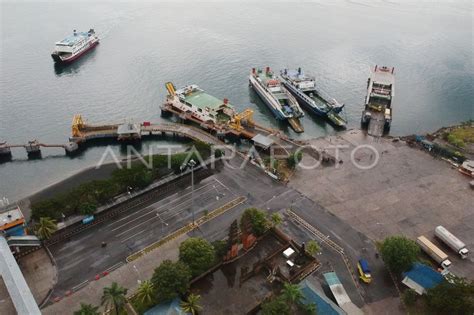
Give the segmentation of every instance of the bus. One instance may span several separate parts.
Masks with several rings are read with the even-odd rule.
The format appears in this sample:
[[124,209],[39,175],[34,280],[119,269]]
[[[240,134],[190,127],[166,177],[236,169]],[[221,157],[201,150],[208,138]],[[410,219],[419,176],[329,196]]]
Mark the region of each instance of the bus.
[[370,283],[372,280],[371,273],[367,262],[365,259],[361,259],[358,261],[357,268],[359,273],[359,277],[362,281],[366,283]]

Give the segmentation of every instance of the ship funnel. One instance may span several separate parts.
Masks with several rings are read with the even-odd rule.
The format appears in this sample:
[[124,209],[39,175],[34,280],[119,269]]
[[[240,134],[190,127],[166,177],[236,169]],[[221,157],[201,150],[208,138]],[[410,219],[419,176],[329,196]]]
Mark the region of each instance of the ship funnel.
[[252,73],[255,74],[256,69],[254,68],[252,68]]
[[298,70],[298,74],[301,75],[301,67],[299,67]]
[[270,67],[267,66],[266,69],[266,73],[270,72]]
[[78,35],[77,34],[75,28],[73,31],[74,36]]
[[228,104],[228,99],[226,98],[223,99],[224,104]]

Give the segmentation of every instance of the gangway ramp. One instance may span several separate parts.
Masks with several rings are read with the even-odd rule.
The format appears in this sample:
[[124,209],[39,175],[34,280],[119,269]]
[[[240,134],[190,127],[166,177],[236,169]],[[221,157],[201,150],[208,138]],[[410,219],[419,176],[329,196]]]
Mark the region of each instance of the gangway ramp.
[[324,277],[338,305],[349,315],[362,315],[364,314],[351,300],[342,284],[340,280],[335,272],[330,272],[322,274]]

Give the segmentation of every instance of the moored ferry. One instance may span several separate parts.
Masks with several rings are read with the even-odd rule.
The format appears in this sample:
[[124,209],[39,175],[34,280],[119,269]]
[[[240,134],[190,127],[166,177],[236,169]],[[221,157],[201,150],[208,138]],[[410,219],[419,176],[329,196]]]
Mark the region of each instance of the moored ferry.
[[207,93],[196,85],[189,85],[177,90],[171,82],[165,84],[168,91],[167,101],[163,106],[170,106],[175,111],[185,116],[190,116],[196,120],[206,123],[212,122],[212,123],[217,124],[227,122],[236,114],[234,109],[227,99],[219,99]]
[[374,136],[382,136],[384,133],[389,131],[392,120],[392,102],[394,95],[394,68],[385,66],[379,67],[376,65],[372,72],[372,73],[367,82],[367,95],[365,101],[364,109],[362,113],[361,122],[362,126],[368,128],[368,134]]
[[60,41],[55,43],[55,49],[51,55],[53,59],[56,63],[70,63],[76,60],[86,53],[92,49],[99,43],[99,39],[95,33],[94,29],[91,29],[87,32],[76,32],[76,30],[73,31],[73,34]]
[[277,76],[276,77],[269,67],[266,67],[265,71],[253,68],[249,78],[249,82],[250,84],[278,120],[285,120],[288,122],[295,132],[303,132],[304,130],[299,118],[305,115],[304,114],[297,101],[290,92],[286,89]]
[[343,128],[346,126],[347,122],[340,114],[345,104],[338,103],[335,99],[328,96],[320,89],[316,86],[315,78],[304,74],[300,67],[297,71],[285,69],[280,72],[280,75],[285,86],[295,97],[303,108],[316,115],[325,118],[336,127]]

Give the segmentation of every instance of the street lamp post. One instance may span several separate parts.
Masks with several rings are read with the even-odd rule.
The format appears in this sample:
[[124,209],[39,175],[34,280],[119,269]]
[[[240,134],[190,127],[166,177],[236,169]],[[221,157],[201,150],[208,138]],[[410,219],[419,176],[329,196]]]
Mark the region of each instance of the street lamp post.
[[192,159],[191,159],[188,164],[191,168],[191,190],[192,188],[191,197],[191,202],[192,218],[193,226],[195,225],[195,221],[194,204],[194,167],[196,164],[196,162]]
[[194,168],[196,164],[196,162],[192,159],[186,164],[183,163],[180,168],[181,172],[187,167],[191,167],[191,190],[192,188],[191,195],[191,202],[192,220],[192,224],[195,225],[195,221],[194,204]]

